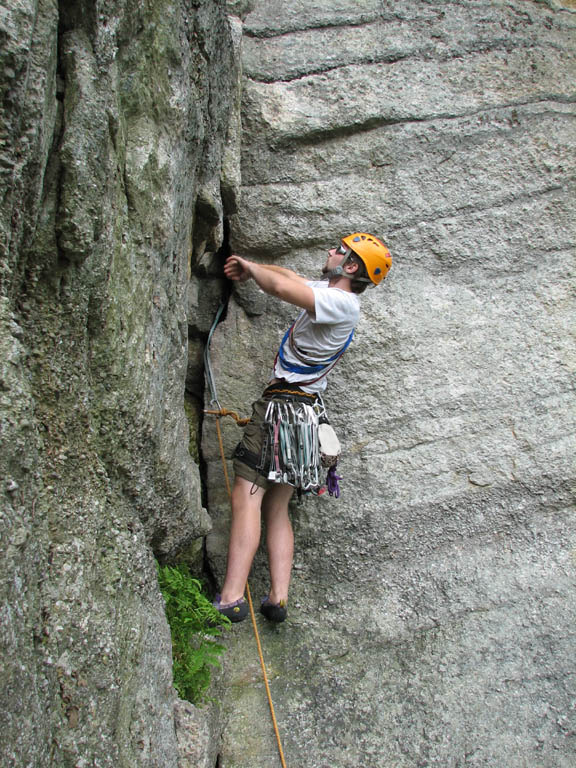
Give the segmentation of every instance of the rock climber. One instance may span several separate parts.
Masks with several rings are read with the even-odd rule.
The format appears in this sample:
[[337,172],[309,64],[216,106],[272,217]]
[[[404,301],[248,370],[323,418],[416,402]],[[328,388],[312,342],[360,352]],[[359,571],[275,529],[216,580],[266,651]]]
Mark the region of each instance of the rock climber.
[[351,341],[360,310],[359,296],[367,287],[380,284],[390,270],[392,259],[387,247],[376,237],[367,233],[355,233],[342,238],[340,245],[330,248],[322,270],[323,280],[311,281],[284,267],[259,264],[233,254],[225,262],[224,273],[230,280],[242,282],[252,278],[264,292],[299,307],[302,311],[282,341],[267,389],[253,405],[252,416],[234,456],[235,479],[232,494],[232,514],[226,574],[221,592],[213,601],[217,610],[234,622],[242,621],[249,611],[244,592],[251,565],[260,541],[261,513],[266,520],[266,539],[270,576],[270,593],[262,600],[260,611],[271,622],[285,621],[294,547],[294,539],[288,508],[294,491],[320,493],[317,431],[319,416],[326,413],[320,396],[326,387],[327,375]]

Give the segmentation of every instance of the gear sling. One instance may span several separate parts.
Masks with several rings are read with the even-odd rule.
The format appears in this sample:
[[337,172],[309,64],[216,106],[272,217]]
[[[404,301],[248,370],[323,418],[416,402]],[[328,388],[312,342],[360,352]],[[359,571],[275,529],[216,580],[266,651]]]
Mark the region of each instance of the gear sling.
[[[335,497],[339,497],[338,477],[336,473],[336,465],[341,447],[333,429],[329,425],[325,406],[320,395],[303,392],[299,385],[308,385],[318,381],[329,373],[347,349],[353,338],[353,330],[344,344],[336,353],[323,361],[306,359],[304,353],[298,349],[294,341],[294,330],[303,312],[286,332],[279,347],[275,362],[279,359],[286,370],[302,375],[320,374],[315,378],[293,384],[289,382],[276,383],[266,389],[263,396],[265,400],[269,400],[262,425],[264,432],[262,449],[257,468],[271,482],[288,484],[297,488],[299,493],[304,492],[320,494],[327,490]],[[293,364],[286,359],[285,349],[287,343],[293,355],[302,365]],[[325,487],[320,479],[321,467],[329,468]]]

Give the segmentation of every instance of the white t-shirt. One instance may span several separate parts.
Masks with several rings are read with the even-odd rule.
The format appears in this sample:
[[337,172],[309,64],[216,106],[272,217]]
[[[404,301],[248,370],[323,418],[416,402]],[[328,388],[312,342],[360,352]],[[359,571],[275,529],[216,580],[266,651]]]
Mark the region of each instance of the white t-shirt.
[[[359,295],[329,286],[327,281],[310,281],[306,283],[313,289],[315,300],[315,316],[311,316],[308,311],[303,310],[297,320],[294,328],[293,341],[299,352],[309,363],[316,364],[323,363],[339,351],[346,343],[359,318],[360,304]],[[316,380],[323,373],[295,373],[284,368],[278,356],[274,369],[273,378],[280,378],[299,385],[305,392],[323,392],[327,384],[327,375],[310,384],[303,385],[299,382]],[[287,340],[283,348],[283,353],[287,363],[302,367],[306,364],[294,355]]]

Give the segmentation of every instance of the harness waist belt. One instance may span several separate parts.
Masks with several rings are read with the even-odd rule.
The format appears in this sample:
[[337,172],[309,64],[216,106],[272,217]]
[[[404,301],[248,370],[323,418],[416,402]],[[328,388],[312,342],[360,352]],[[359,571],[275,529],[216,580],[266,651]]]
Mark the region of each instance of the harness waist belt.
[[284,399],[295,399],[304,402],[314,402],[319,399],[317,393],[308,393],[304,391],[296,385],[286,382],[284,383],[278,382],[267,387],[262,395],[263,399],[267,400],[279,398]]

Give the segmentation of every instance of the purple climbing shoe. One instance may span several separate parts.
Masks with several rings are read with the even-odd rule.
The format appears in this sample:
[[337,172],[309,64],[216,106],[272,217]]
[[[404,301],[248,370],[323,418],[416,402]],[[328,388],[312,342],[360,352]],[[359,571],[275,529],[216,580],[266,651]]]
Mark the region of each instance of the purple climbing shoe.
[[232,622],[236,623],[244,620],[248,613],[248,605],[246,601],[243,597],[231,603],[222,604],[220,594],[216,594],[213,605],[219,613],[227,617]]

